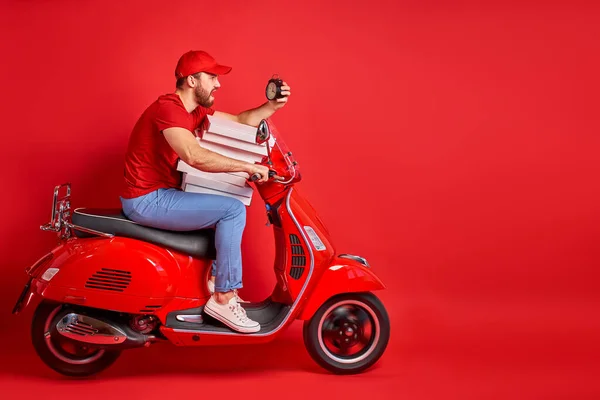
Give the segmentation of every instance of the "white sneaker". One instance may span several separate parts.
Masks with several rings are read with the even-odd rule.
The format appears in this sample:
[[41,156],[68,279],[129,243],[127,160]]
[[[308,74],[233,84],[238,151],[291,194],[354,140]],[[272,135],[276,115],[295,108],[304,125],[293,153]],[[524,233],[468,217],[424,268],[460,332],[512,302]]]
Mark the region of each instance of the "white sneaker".
[[[213,281],[209,279],[208,282],[208,288],[209,292],[211,295],[214,294],[215,285]],[[248,301],[244,301],[238,294],[237,290],[234,289],[235,295],[237,297],[237,301],[240,303],[245,303]]]
[[205,313],[223,323],[234,330],[243,333],[252,333],[260,331],[260,325],[259,323],[248,318],[245,309],[241,307],[237,300],[236,296],[232,297],[227,304],[222,305],[216,302],[216,301],[212,295],[204,307]]

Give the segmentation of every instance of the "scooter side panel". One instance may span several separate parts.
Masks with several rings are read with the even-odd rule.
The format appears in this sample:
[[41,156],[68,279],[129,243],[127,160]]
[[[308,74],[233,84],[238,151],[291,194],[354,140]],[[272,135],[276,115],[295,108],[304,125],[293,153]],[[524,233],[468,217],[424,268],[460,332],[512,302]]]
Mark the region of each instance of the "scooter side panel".
[[[190,278],[190,269],[194,269],[194,260],[145,242],[119,237],[109,238],[72,239],[54,249],[51,261],[35,272],[33,290],[43,297],[60,302],[72,303],[130,313],[147,314],[154,313],[159,310],[176,295],[178,290],[190,295],[198,292],[198,286],[188,288],[184,278]],[[59,271],[48,281],[42,279],[43,273],[51,268],[55,268]]]
[[366,292],[384,289],[385,287],[379,278],[368,268],[359,263],[350,262],[346,259],[339,263],[340,259],[336,259],[334,263],[324,272],[314,288],[309,294],[300,313],[297,318],[301,320],[309,320],[323,303],[335,295],[344,293],[359,292]]

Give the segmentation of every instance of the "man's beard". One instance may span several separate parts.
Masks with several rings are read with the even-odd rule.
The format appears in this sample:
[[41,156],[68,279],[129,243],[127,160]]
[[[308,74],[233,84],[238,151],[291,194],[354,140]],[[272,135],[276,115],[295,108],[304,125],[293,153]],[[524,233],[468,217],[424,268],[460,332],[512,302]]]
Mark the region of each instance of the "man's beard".
[[207,108],[212,106],[214,102],[214,98],[212,101],[210,98],[211,93],[206,91],[201,86],[197,86],[195,89],[195,95],[197,103],[202,106]]

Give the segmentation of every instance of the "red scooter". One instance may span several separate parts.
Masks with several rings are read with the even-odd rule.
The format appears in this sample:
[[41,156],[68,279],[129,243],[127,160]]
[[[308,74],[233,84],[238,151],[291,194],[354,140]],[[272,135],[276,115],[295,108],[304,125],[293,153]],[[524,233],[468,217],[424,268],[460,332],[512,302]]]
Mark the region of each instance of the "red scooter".
[[54,191],[51,222],[40,229],[59,233],[59,245],[26,270],[30,278],[12,311],[16,315],[26,307],[35,295],[42,298],[33,316],[31,331],[33,345],[40,358],[52,369],[69,376],[88,376],[104,370],[118,358],[122,350],[167,341],[179,346],[194,346],[265,343],[274,339],[296,319],[304,320],[303,335],[305,345],[312,358],[323,367],[337,374],[358,373],[370,367],[382,356],[389,340],[390,326],[388,315],[380,300],[371,291],[385,289],[363,257],[336,253],[328,231],[308,201],[301,196],[295,186],[301,179],[298,165],[269,120],[262,120],[257,130],[257,144],[266,143],[267,155],[262,162],[278,177],[256,187],[265,204],[269,223],[273,226],[276,248],[274,271],[277,282],[271,295],[262,302],[243,304],[250,318],[260,323],[261,329],[256,334],[237,333],[203,313],[203,306],[210,297],[207,282],[216,254],[213,229],[184,232],[165,231],[144,226],[127,219],[119,209],[111,210],[79,208],[71,211],[70,184],[57,186]]

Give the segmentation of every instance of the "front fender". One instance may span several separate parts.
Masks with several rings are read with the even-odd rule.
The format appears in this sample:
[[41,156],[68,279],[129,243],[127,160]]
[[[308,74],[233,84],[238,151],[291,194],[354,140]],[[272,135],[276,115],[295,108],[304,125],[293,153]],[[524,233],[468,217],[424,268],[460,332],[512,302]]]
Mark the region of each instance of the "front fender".
[[385,289],[385,285],[381,281],[372,271],[371,269],[351,260],[336,258],[331,266],[327,268],[320,278],[315,287],[308,297],[302,310],[297,318],[301,320],[309,320],[323,303],[333,296],[338,294],[354,292],[364,292]]

